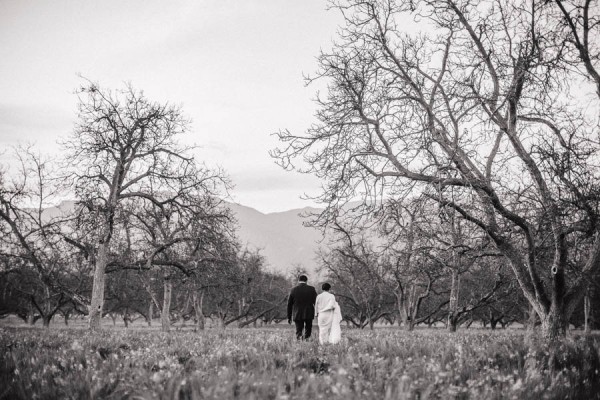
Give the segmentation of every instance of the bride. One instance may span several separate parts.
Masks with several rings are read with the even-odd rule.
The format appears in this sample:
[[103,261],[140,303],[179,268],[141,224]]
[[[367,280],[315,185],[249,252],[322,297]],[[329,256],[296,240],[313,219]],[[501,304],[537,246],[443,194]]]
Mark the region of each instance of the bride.
[[330,343],[334,344],[339,342],[341,339],[341,329],[340,325],[342,318],[340,306],[335,299],[335,296],[329,292],[331,285],[327,283],[322,284],[322,293],[317,296],[315,307],[317,314],[319,330],[319,340],[320,344]]

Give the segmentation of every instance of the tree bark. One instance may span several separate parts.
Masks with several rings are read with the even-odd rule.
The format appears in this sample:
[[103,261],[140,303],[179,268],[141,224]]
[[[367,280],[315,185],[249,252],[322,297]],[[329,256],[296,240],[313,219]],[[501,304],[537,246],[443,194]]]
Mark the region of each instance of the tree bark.
[[164,332],[168,332],[170,329],[170,309],[172,294],[172,285],[170,281],[165,279],[164,282],[163,305],[161,312],[161,330]]
[[543,339],[549,342],[555,342],[559,340],[564,338],[566,335],[568,324],[566,320],[564,311],[559,309],[555,307],[551,307],[550,311],[544,316],[540,317],[541,321],[541,333]]
[[104,302],[105,280],[105,271],[108,260],[107,254],[108,248],[108,243],[101,243],[99,247],[95,265],[91,303],[89,313],[89,330],[100,330]]

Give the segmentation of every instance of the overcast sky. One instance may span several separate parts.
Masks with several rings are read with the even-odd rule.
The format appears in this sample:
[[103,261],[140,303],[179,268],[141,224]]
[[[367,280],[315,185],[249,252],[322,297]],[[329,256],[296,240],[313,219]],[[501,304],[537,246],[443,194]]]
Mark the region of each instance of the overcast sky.
[[70,135],[75,119],[76,103],[75,88],[81,84],[80,74],[108,88],[122,88],[124,82],[130,82],[152,100],[181,104],[186,115],[192,119],[192,129],[186,141],[200,146],[196,157],[210,165],[220,165],[226,170],[236,186],[232,194],[233,200],[264,212],[279,211],[312,205],[299,197],[304,193],[315,194],[319,184],[315,178],[281,170],[267,154],[278,143],[271,134],[282,128],[301,134],[313,122],[315,87],[304,87],[303,74],[312,73],[316,68],[315,58],[321,48],[328,48],[341,18],[333,11],[325,11],[325,0],[191,0],[187,1],[109,0],[96,1],[50,0],[44,1],[0,0],[0,149],[22,142],[35,142],[43,152],[58,154],[56,139]]

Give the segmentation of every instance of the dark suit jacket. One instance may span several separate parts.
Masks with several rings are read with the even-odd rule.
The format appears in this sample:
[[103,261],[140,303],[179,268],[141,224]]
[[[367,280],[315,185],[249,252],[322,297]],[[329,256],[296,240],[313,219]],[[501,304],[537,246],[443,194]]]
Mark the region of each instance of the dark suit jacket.
[[288,320],[291,319],[295,321],[306,320],[312,320],[315,314],[314,307],[317,295],[315,288],[305,283],[300,283],[291,290],[288,300],[287,312]]

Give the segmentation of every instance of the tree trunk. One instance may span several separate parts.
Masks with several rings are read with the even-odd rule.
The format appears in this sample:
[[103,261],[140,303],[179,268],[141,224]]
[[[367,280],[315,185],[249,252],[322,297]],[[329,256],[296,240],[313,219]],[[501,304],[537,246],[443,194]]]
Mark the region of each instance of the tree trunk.
[[148,312],[147,323],[150,328],[152,325],[153,316],[154,312],[154,304],[152,300],[151,299],[149,303]]
[[108,243],[100,243],[96,260],[93,282],[93,286],[89,314],[89,330],[99,330],[101,326],[101,322],[103,310],[105,283],[105,271],[108,261],[108,257],[107,253],[108,249]]
[[458,316],[457,317],[458,311],[459,283],[459,278],[458,271],[452,267],[451,272],[451,288],[449,306],[449,310],[447,328],[450,332],[456,332],[457,328]]
[[541,317],[541,332],[543,339],[549,342],[555,342],[565,337],[568,325],[568,321],[566,321],[564,313],[559,309],[555,307],[551,307],[550,311],[545,315]]
[[458,317],[457,319],[455,315],[449,315],[448,320],[447,328],[449,332],[455,332],[457,331],[458,321]]
[[193,296],[193,304],[195,312],[196,318],[196,326],[198,330],[205,330],[205,318],[203,312],[203,302],[204,292],[201,292],[200,297],[195,291],[192,296]]
[[52,315],[44,315],[46,316],[42,316],[42,321],[44,329],[45,328],[49,328],[50,323],[52,318]]
[[164,332],[168,332],[170,329],[170,310],[172,287],[170,280],[165,279],[164,282],[163,305],[161,312],[161,330]]
[[585,293],[584,300],[584,333],[589,334],[591,330],[590,327],[590,310],[591,306],[589,290]]
[[538,316],[535,310],[532,305],[529,305],[528,317],[526,322],[527,330],[527,331],[531,333],[535,331],[535,327],[537,323],[538,319]]
[[27,319],[26,320],[27,324],[33,326],[35,323],[36,321],[33,312],[30,310],[27,315]]
[[409,314],[407,308],[407,303],[405,295],[403,291],[399,289],[397,289],[395,294],[396,298],[396,302],[397,308],[399,315],[399,324],[409,331],[413,329],[410,328],[410,321]]
[[370,330],[373,330],[374,329],[374,325],[375,321],[374,320],[370,318],[369,320],[369,324]]

